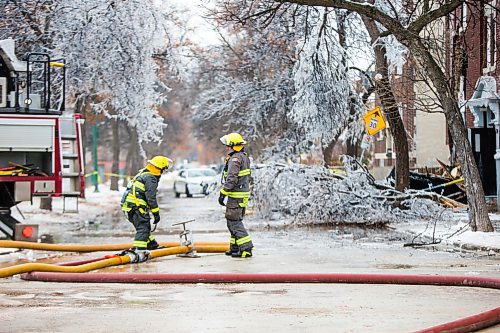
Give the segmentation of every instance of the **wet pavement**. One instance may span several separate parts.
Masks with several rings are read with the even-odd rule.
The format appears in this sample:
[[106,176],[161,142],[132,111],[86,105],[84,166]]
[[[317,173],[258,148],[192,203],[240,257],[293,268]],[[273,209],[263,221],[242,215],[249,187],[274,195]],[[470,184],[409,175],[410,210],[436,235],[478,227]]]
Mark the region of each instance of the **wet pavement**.
[[[0,332],[124,332],[151,331],[194,332],[257,332],[411,332],[498,307],[500,303],[500,290],[462,287],[343,284],[169,284],[106,284],[52,283],[25,281],[16,276],[2,280],[0,286]],[[403,247],[405,236],[394,231],[345,227],[317,228],[290,228],[270,227],[269,223],[248,215],[246,221],[255,245],[254,257],[249,259],[234,259],[221,254],[200,254],[200,258],[162,257],[143,263],[103,269],[95,272],[144,273],[200,273],[204,272],[265,273],[361,273],[455,275],[500,277],[500,256],[473,252],[457,252],[450,248],[418,249]],[[216,198],[195,197],[174,199],[172,192],[165,191],[161,200],[162,220],[156,236],[159,241],[177,241],[180,227],[171,227],[172,223],[195,219],[190,225],[195,241],[228,241],[222,207],[217,206]],[[118,215],[109,211],[110,215],[100,222],[63,233],[65,241],[79,243],[114,243],[132,241],[133,229]],[[60,254],[42,261],[63,262],[98,257],[104,253],[80,254]],[[17,254],[19,261],[29,260],[28,250]],[[499,332],[499,326],[481,332]]]

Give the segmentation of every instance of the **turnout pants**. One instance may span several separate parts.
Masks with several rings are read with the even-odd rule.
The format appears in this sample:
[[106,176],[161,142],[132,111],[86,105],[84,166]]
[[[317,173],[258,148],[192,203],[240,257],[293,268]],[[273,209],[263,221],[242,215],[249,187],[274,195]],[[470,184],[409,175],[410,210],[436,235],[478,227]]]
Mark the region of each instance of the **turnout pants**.
[[136,231],[136,233],[133,244],[133,247],[139,249],[156,248],[158,245],[154,237],[151,233],[150,217],[148,212],[141,213],[138,208],[133,208],[128,214],[128,219],[133,225]]
[[249,235],[244,226],[243,222],[243,217],[245,213],[245,208],[240,207],[237,201],[231,198],[228,198],[228,202],[226,206],[226,211],[225,216],[227,220],[227,226],[230,233],[230,248],[231,252],[245,251],[249,251],[253,248],[253,244]]

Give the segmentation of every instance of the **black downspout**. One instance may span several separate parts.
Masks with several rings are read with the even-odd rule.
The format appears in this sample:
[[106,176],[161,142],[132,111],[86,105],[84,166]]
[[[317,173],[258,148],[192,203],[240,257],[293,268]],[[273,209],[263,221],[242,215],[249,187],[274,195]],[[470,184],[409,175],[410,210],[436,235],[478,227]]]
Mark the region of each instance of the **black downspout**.
[[27,74],[26,91],[26,98],[24,102],[25,106],[24,106],[27,113],[29,110],[29,105],[30,104],[26,103],[29,99],[30,93],[31,79],[31,75],[29,66],[30,62],[30,55],[28,55],[27,62],[27,69],[26,76]]
[[15,72],[16,77],[15,80],[16,89],[15,90],[15,100],[14,107],[16,111],[17,114],[20,110],[19,97],[19,73],[17,72]]
[[50,56],[47,55],[47,61],[45,65],[46,70],[45,75],[46,73],[46,82],[45,82],[47,85],[47,99],[45,105],[46,103],[46,111],[47,115],[49,113],[50,105],[50,99],[51,95],[50,86],[50,75],[51,77],[50,68]]

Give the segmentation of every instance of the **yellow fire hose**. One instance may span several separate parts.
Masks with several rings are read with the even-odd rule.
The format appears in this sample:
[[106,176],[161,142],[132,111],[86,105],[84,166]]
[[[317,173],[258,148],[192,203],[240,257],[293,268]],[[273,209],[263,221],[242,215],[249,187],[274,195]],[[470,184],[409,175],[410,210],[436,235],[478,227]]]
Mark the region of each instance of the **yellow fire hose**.
[[[10,241],[0,240],[0,248],[16,248],[40,250],[50,251],[73,252],[85,252],[108,251],[126,250],[132,247],[132,243],[110,244],[57,244],[39,243],[16,241]],[[227,242],[195,242],[194,244],[196,248],[200,245],[229,246]],[[167,247],[179,246],[180,242],[159,242],[160,245]]]
[[[64,266],[52,264],[36,263],[21,264],[0,269],[0,278],[12,276],[18,274],[36,271],[55,272],[80,273],[107,267],[120,265],[129,263],[131,259],[128,255],[124,255],[101,260],[94,262],[76,266]],[[151,257],[153,258],[170,255],[187,253],[192,251],[193,247],[183,246],[176,246],[168,248],[151,251]],[[204,253],[213,253],[224,252],[229,248],[227,243],[219,243],[219,245],[200,245],[200,243],[195,243],[195,248],[197,252]]]

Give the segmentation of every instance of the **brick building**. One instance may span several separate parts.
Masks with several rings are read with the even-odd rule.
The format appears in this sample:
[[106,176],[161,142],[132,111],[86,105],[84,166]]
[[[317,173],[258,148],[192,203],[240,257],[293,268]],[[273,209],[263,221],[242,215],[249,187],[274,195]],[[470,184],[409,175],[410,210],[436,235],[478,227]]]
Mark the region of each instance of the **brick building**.
[[469,137],[482,180],[486,196],[494,196],[500,193],[498,189],[500,185],[500,120],[500,66],[498,52],[500,44],[500,25],[497,21],[500,17],[498,5],[498,0],[486,0],[484,1],[476,1],[472,6],[465,4],[450,18],[450,46],[448,72],[455,81],[464,119],[469,132]]

